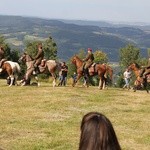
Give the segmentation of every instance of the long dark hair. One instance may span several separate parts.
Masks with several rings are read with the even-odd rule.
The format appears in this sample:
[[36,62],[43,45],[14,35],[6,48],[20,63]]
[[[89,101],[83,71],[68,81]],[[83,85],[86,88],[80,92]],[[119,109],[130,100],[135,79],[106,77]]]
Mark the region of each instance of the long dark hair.
[[87,114],[83,117],[81,124],[81,133],[79,146],[79,150],[121,150],[121,148],[119,144],[118,140],[113,127],[109,119],[102,114],[97,112],[91,112]]

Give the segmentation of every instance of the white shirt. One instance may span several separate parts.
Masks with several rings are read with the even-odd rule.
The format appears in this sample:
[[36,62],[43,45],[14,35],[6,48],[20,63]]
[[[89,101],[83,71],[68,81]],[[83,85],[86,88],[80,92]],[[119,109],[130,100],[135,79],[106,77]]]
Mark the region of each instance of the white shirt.
[[129,79],[131,76],[131,72],[129,71],[125,71],[123,75],[125,76],[123,77]]

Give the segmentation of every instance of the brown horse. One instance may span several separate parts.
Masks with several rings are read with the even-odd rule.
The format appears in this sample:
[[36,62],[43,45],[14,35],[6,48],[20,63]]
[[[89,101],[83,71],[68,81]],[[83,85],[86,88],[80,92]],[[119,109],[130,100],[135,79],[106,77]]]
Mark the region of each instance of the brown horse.
[[149,92],[149,90],[147,88],[148,83],[150,83],[150,80],[148,80],[148,75],[146,79],[145,77],[144,80],[141,76],[141,70],[140,66],[136,63],[133,63],[127,68],[133,71],[136,77],[136,79],[134,83],[134,91],[136,91],[136,90],[141,88],[144,87],[144,88],[147,92],[148,94]]
[[[39,66],[39,70],[40,72],[38,73],[46,73],[44,74],[50,73],[53,79],[53,87],[57,86],[56,85],[56,77],[57,79],[56,71],[60,71],[60,65],[61,65],[60,63],[55,61],[56,60],[43,60],[41,65]],[[22,61],[26,63],[27,69],[23,82],[22,86],[23,85],[26,85],[27,83],[30,79],[32,75],[36,76],[35,77],[35,78],[37,82],[38,86],[40,86],[37,75],[35,75],[34,74],[34,62],[33,58],[29,55],[25,53],[20,57],[19,62],[21,62]]]
[[9,87],[10,86],[12,86],[14,84],[19,85],[17,83],[18,75],[19,75],[21,70],[19,64],[16,62],[9,61],[5,61],[4,63],[3,61],[1,68],[0,69],[0,73],[7,73],[8,75],[7,79],[9,80],[10,79]]
[[[106,72],[106,66],[101,64],[94,64],[96,65],[91,67],[93,68],[89,68],[89,76],[93,76],[98,75],[100,79],[99,82],[99,89],[102,89],[103,87],[104,81],[105,83],[105,78],[104,76]],[[74,84],[73,82],[73,86],[75,86],[75,85],[82,76],[84,76],[83,67],[84,62],[77,56],[75,55],[72,59],[72,63],[76,66],[77,70],[77,78],[75,82]]]

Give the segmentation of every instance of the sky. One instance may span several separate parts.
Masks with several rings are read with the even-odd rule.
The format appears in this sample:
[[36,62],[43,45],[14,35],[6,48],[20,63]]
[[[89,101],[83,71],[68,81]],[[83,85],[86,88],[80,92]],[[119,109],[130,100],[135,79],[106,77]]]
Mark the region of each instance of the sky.
[[0,0],[0,15],[9,15],[26,16],[37,17],[51,19],[62,19],[81,20],[88,20],[103,21],[124,22],[141,22],[150,23],[150,0]]

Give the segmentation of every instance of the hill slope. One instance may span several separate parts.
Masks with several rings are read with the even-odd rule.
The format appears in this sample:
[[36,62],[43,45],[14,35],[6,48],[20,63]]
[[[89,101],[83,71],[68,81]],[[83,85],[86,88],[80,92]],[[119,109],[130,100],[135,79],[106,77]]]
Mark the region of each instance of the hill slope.
[[149,27],[146,31],[145,28],[141,28],[133,26],[121,27],[115,26],[105,22],[99,22],[99,24],[96,22],[91,22],[89,26],[90,21],[81,24],[74,22],[69,22],[62,20],[52,20],[36,18],[25,17],[15,16],[0,16],[0,33],[5,37],[7,42],[10,43],[10,47],[17,47],[23,50],[24,46],[24,42],[27,40],[43,40],[50,35],[53,37],[58,46],[58,56],[62,59],[66,59],[70,58],[73,54],[77,53],[81,49],[85,49],[90,47],[94,50],[100,49],[107,53],[109,57],[110,61],[118,61],[118,50],[122,47],[129,43],[133,43],[140,48],[143,48],[141,52],[143,56],[147,55],[146,49],[150,46],[150,38]]

